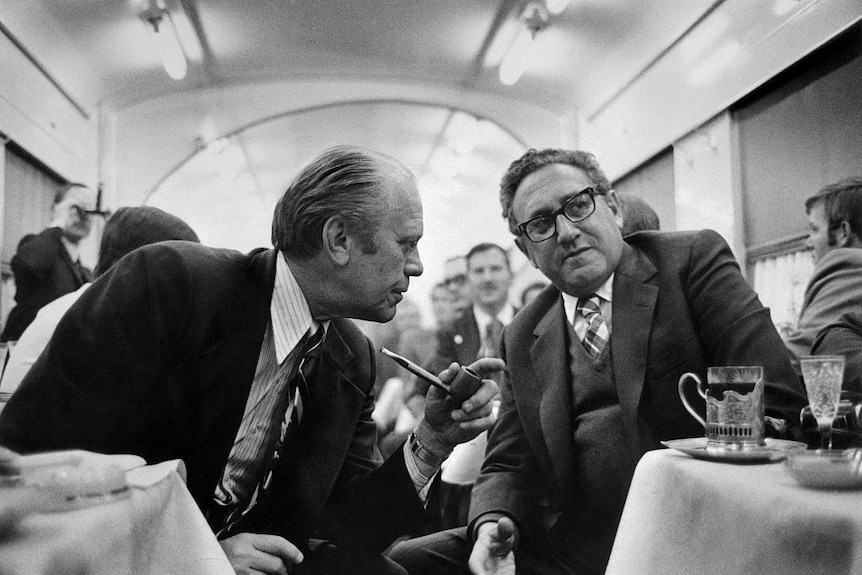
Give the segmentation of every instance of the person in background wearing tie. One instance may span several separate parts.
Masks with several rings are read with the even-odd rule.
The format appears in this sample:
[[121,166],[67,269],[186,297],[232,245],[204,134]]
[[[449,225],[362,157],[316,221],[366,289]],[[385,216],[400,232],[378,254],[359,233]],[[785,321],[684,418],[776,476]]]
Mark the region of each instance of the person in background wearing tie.
[[[406,442],[383,463],[376,445],[376,425],[372,419],[375,347],[347,317],[382,322],[391,320],[412,278],[423,273],[417,245],[423,234],[422,206],[414,175],[397,159],[361,148],[342,146],[327,150],[302,169],[276,205],[272,229],[273,249],[257,249],[247,254],[185,242],[160,243],[135,250],[90,286],[63,317],[48,347],[28,373],[0,416],[0,445],[21,452],[79,448],[98,452],[138,454],[151,463],[178,458],[186,463],[188,488],[212,527],[237,573],[404,573],[379,553],[396,538],[426,523],[425,503],[431,480],[455,445],[470,440],[493,423],[492,400],[499,388],[488,378],[471,397],[458,404],[435,387],[428,392],[424,416]],[[503,368],[500,359],[484,359],[471,366],[485,376]],[[456,371],[444,369],[439,378],[451,383]]]
[[[439,330],[437,338],[437,353],[431,365],[434,372],[447,368],[453,361],[465,366],[480,357],[499,357],[499,347],[502,330],[513,318],[516,311],[509,301],[509,292],[513,276],[506,251],[498,245],[491,243],[480,243],[469,250],[466,256],[466,288],[472,304],[449,330]],[[444,529],[466,525],[471,490],[479,470],[479,466],[483,457],[488,436],[483,433],[470,442],[458,446],[442,468],[440,492],[440,528]]]
[[92,271],[81,264],[78,249],[80,241],[89,235],[91,227],[89,212],[95,208],[96,195],[89,188],[80,184],[67,184],[56,193],[52,210],[52,220],[48,227],[38,234],[29,234],[22,238],[11,261],[16,287],[15,299],[16,305],[10,312],[5,326],[0,336],[2,342],[17,341],[25,329],[33,320],[41,307],[63,295],[72,292],[93,279]]
[[794,372],[768,312],[745,280],[726,243],[715,231],[664,232],[644,231],[622,240],[620,210],[616,196],[594,156],[583,151],[531,150],[512,164],[500,183],[502,209],[519,248],[553,283],[517,315],[505,331],[501,352],[507,365],[497,423],[491,428],[483,467],[473,489],[468,528],[429,535],[397,549],[390,555],[413,575],[469,572],[535,574],[591,574],[604,572],[635,465],[646,451],[661,448],[661,440],[704,436],[704,429],[686,412],[678,396],[678,377],[689,371],[705,378],[707,366],[763,365],[766,414],[798,427],[800,409],[807,403],[804,388]]

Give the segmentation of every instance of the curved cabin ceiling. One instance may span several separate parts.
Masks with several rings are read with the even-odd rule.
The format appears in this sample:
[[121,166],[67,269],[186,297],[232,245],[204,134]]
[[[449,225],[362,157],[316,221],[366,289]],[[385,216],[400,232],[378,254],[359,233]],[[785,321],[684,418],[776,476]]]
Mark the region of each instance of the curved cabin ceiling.
[[[502,227],[495,194],[503,168],[527,146],[582,146],[596,151],[612,179],[625,173],[787,66],[859,16],[858,0],[570,0],[559,13],[546,13],[521,79],[507,86],[498,79],[498,65],[525,14],[537,14],[531,0],[47,0],[14,0],[0,4],[1,29],[81,116],[66,124],[47,114],[30,114],[44,141],[63,129],[62,145],[44,148],[62,150],[80,123],[93,130],[79,139],[82,152],[65,147],[68,161],[39,158],[68,177],[81,165],[104,187],[107,207],[159,202],[177,207],[195,205],[197,226],[220,230],[211,241],[243,248],[268,236],[271,203],[300,164],[329,144],[343,142],[365,145],[403,158],[422,178],[427,217],[426,282],[440,278],[434,259],[448,256],[454,245],[431,241],[434,236],[460,241],[459,251],[480,240],[511,241],[496,235]],[[180,81],[168,77],[153,46],[145,17],[161,10],[169,12],[187,57],[187,72]],[[452,169],[464,159],[433,160],[448,153],[450,119],[465,116],[482,120],[475,151],[464,153],[465,173]],[[222,175],[203,159],[220,146],[244,168],[231,176]],[[549,7],[561,0],[540,0]]]

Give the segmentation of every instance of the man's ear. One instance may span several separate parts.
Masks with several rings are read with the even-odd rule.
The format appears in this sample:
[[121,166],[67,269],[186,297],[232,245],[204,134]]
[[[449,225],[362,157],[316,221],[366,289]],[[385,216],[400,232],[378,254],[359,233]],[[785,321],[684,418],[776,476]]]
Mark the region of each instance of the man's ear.
[[514,241],[515,244],[522,253],[528,258],[530,262],[534,267],[538,269],[538,266],[536,262],[528,249],[526,243],[530,240],[525,240],[525,236],[521,235],[516,237]]
[[322,231],[322,236],[323,250],[332,260],[337,265],[345,265],[349,262],[353,239],[348,233],[347,224],[341,216],[331,216],[324,224]]

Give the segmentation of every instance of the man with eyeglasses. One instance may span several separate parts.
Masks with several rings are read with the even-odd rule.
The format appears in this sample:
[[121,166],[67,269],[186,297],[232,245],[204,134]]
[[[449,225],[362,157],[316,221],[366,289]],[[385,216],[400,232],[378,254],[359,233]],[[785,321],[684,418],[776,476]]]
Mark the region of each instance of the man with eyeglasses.
[[55,194],[52,210],[52,220],[46,229],[37,234],[28,234],[21,239],[11,263],[16,285],[15,301],[17,305],[11,311],[0,338],[0,342],[17,341],[42,307],[61,296],[73,292],[93,279],[92,271],[81,263],[79,255],[79,243],[90,234],[91,223],[89,213],[94,210],[96,197],[91,189],[81,184],[72,183],[64,186]]
[[501,183],[501,203],[518,248],[553,282],[508,325],[501,348],[507,366],[497,424],[491,429],[482,470],[473,490],[468,529],[435,534],[395,549],[391,556],[413,574],[430,573],[496,573],[541,574],[593,574],[605,570],[631,478],[640,456],[669,439],[703,436],[704,430],[684,409],[677,394],[679,376],[690,371],[704,376],[708,366],[753,364],[764,366],[767,415],[795,425],[806,401],[803,388],[794,373],[769,315],[743,277],[726,243],[715,231],[641,232],[625,243],[620,232],[622,221],[617,197],[592,153],[549,149],[531,150],[510,166]]

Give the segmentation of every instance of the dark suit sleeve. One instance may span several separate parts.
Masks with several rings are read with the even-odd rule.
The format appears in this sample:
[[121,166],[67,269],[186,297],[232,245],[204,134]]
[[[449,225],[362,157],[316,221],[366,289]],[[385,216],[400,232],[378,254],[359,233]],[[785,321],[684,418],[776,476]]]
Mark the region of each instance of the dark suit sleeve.
[[785,348],[771,320],[769,310],[763,306],[756,294],[739,271],[738,265],[725,241],[715,231],[705,230],[696,235],[684,268],[686,297],[701,344],[705,351],[706,366],[737,365],[762,365],[764,369],[766,414],[786,420],[792,426],[798,426],[800,409],[807,403],[804,387],[792,368]]
[[[403,449],[399,448],[381,465],[381,458],[377,445],[377,426],[371,417],[374,407],[374,393],[368,393],[364,399],[361,413],[356,423],[348,452],[321,521],[321,531],[339,543],[360,551],[381,551],[397,537],[417,532],[427,519],[423,506],[403,461]],[[369,363],[373,368],[374,347],[368,340]],[[373,372],[369,381],[374,380]]]
[[[427,367],[428,371],[436,374],[447,368],[453,362],[458,361],[457,356],[455,340],[456,332],[451,329],[442,329],[437,331],[436,336],[436,351],[434,356],[429,363]],[[425,388],[427,392],[427,383]]]
[[74,448],[110,453],[137,453],[149,460],[147,448],[159,434],[159,427],[170,418],[161,408],[167,391],[158,387],[158,369],[165,357],[179,353],[183,348],[173,337],[186,316],[190,305],[189,277],[182,268],[158,258],[146,259],[136,256],[125,260],[88,289],[61,320],[45,351],[33,366],[4,410],[0,422],[0,444],[21,452]]
[[[480,474],[473,488],[468,522],[471,532],[489,516],[493,518],[505,515],[513,518],[519,528],[519,534],[523,537],[544,531],[538,526],[541,519],[539,501],[548,491],[525,434],[515,402],[507,371],[500,386],[501,398],[497,421],[490,433],[488,447]],[[505,338],[501,345],[501,357],[507,361]]]
[[19,243],[17,251],[13,259],[14,267],[19,273],[22,268],[35,278],[46,279],[50,270],[54,266],[58,256],[57,250],[59,245],[61,232],[60,228],[49,228],[41,233],[25,236]]

